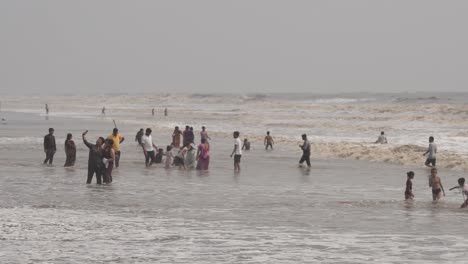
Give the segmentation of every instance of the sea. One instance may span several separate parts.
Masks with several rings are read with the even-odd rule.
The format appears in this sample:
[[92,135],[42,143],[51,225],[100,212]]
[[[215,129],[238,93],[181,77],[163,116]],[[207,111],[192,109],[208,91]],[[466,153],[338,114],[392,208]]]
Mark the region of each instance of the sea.
[[[459,208],[464,198],[460,192],[447,190],[456,185],[458,177],[466,177],[468,152],[468,93],[339,94],[118,94],[42,96],[1,96],[0,157],[0,263],[468,263],[468,235],[464,227],[468,217],[468,210]],[[141,128],[152,127],[154,143],[164,149],[169,144],[175,125],[183,129],[187,125],[194,128],[197,144],[201,126],[205,126],[210,136],[211,158],[209,171],[182,170],[155,165],[146,169],[142,151],[135,141],[135,134]],[[116,125],[123,136],[121,166],[113,171],[114,183],[107,185],[86,184],[88,150],[81,140],[81,133],[88,129],[87,139],[92,142],[99,136],[108,136]],[[437,166],[447,195],[434,203],[428,183],[429,170],[424,164],[429,135],[433,136],[438,147]],[[232,131],[239,131],[241,139],[248,138],[253,146],[242,154],[241,173],[234,173],[231,155],[233,147]],[[58,149],[53,166],[44,166],[43,138],[50,126],[54,128]],[[77,147],[77,162],[73,168],[64,168],[65,157],[63,143],[67,133],[72,133]],[[312,146],[312,165],[310,169],[299,167],[301,134],[307,134]],[[413,184],[415,201],[404,201],[406,172],[411,170],[416,174]],[[274,150],[265,150],[262,142],[268,130],[275,140]],[[389,144],[374,144],[382,130],[387,137]],[[50,109],[45,114],[45,103]],[[105,105],[105,115],[100,112]]]

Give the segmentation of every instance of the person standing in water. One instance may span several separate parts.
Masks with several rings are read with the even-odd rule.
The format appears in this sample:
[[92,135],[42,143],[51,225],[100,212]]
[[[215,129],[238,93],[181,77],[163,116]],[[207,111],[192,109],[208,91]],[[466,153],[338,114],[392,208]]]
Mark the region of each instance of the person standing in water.
[[198,147],[197,153],[196,155],[197,165],[196,169],[199,170],[208,170],[209,166],[210,158],[210,152],[209,154],[210,147],[209,143],[208,143],[206,138],[202,138],[201,143]]
[[135,141],[138,142],[139,145],[141,145],[142,141],[141,142],[142,138],[143,134],[144,136],[144,130],[142,127],[137,133],[135,137]]
[[195,157],[196,153],[194,144],[192,143],[190,144],[189,144],[187,153],[186,154],[185,161],[185,165],[187,169],[194,169],[195,167],[195,162],[196,158]]
[[443,194],[443,196],[445,196],[445,192],[439,176],[437,176],[437,169],[433,167],[431,170],[431,175],[429,181],[429,187],[433,188],[432,189],[433,202],[434,201],[439,200],[441,197],[441,191]]
[[172,151],[172,146],[168,145],[166,148],[165,159],[165,167],[166,169],[170,168],[171,164],[172,165],[174,157]]
[[105,113],[106,109],[104,105],[101,112],[102,116],[103,115],[107,114]]
[[432,168],[436,166],[436,159],[437,147],[435,143],[434,142],[434,138],[435,137],[431,136],[429,138],[429,145],[427,151],[422,155],[425,156],[428,154],[429,154],[426,160],[425,165]]
[[154,149],[157,149],[156,145],[153,143],[152,136],[151,137],[152,130],[149,128],[147,128],[144,136],[142,136],[141,141],[141,146],[142,146],[145,157],[145,163],[146,167],[150,167],[155,161],[155,153]]
[[240,137],[239,139],[240,133],[237,131],[236,130],[233,134],[234,142],[234,146],[231,156],[232,158],[234,154],[234,171],[236,172],[240,172],[240,164],[242,153],[241,146],[241,142]]
[[413,200],[414,196],[413,192],[412,191],[412,181],[414,177],[414,173],[415,172],[411,171],[407,173],[407,177],[405,193],[405,200]]
[[210,141],[211,139],[208,134],[206,130],[206,127],[204,126],[202,126],[202,131],[200,132],[200,136],[201,142],[204,138],[207,143],[209,139]]
[[168,116],[168,111],[166,107],[164,110],[164,115],[167,116]]
[[244,150],[244,149],[248,151],[250,150],[250,143],[247,138],[245,138],[243,143],[242,150]]
[[378,138],[376,142],[374,143],[387,144],[388,142],[386,136],[384,135],[384,131],[382,131],[380,136]]
[[74,166],[76,158],[76,146],[73,140],[72,139],[72,134],[70,133],[68,133],[64,145],[66,156],[66,161],[64,165],[64,167],[69,167]]
[[182,134],[183,141],[182,144],[183,146],[187,146],[190,142],[189,139],[190,137],[189,133],[190,135],[190,128],[187,124],[185,128],[185,129]]
[[102,160],[104,164],[103,173],[103,179],[104,183],[108,184],[112,182],[112,172],[114,164],[115,158],[115,152],[113,148],[114,141],[113,140],[108,138],[105,141],[104,147],[102,151],[102,155],[103,159]]
[[308,167],[311,167],[310,158],[311,153],[310,148],[310,144],[307,138],[307,135],[305,134],[302,135],[302,140],[304,141],[302,145],[299,145],[303,152],[303,154],[299,162],[299,163],[302,167],[303,162],[306,162]]
[[49,109],[48,104],[45,104],[45,107],[46,115],[50,114],[49,113]]
[[181,136],[182,132],[180,131],[178,126],[176,126],[172,135],[172,145],[177,148],[181,147],[180,146],[180,144]]
[[115,158],[114,160],[115,162],[115,167],[118,168],[119,166],[120,157],[121,157],[120,145],[125,139],[122,135],[118,133],[118,129],[116,128],[114,128],[112,134],[108,136],[108,140],[109,139],[113,141],[112,147],[113,146]]
[[465,184],[465,178],[459,178],[458,181],[458,186],[457,186],[450,188],[450,190],[457,189],[461,190],[462,191],[463,199],[464,201],[460,207],[460,208],[464,208],[468,206],[468,185]]
[[267,148],[270,147],[272,151],[273,150],[273,146],[274,142],[272,136],[270,135],[270,131],[267,131],[267,134],[264,140],[265,150],[269,149]]
[[94,173],[96,176],[96,183],[101,185],[102,181],[101,178],[102,178],[104,167],[102,160],[102,145],[105,141],[103,137],[99,137],[96,141],[96,144],[94,145],[88,142],[85,137],[89,130],[84,131],[82,134],[82,138],[85,145],[89,148],[88,169],[87,179],[86,183],[91,184]]
[[49,134],[48,134],[44,137],[44,141],[43,143],[44,147],[44,151],[46,155],[46,158],[43,163],[46,164],[48,161],[49,165],[52,165],[55,152],[56,152],[56,145],[54,133],[54,129],[53,128],[49,128]]

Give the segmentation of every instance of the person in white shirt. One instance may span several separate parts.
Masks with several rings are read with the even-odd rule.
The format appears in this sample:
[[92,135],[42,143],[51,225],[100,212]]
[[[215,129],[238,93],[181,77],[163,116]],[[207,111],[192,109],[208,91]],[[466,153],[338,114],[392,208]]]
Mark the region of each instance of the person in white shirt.
[[236,172],[240,172],[240,163],[242,154],[241,145],[241,141],[239,137],[240,133],[237,131],[236,130],[233,134],[234,140],[234,148],[231,154],[231,156],[232,158],[234,154],[234,171]]
[[376,142],[374,143],[387,144],[388,142],[386,136],[384,135],[384,131],[382,131],[380,136],[378,138]]
[[428,150],[422,155],[425,156],[428,154],[429,154],[425,163],[426,166],[431,168],[436,166],[436,159],[437,147],[435,143],[434,142],[434,137],[430,136],[432,137],[429,137],[429,143]]
[[154,149],[157,149],[156,145],[153,143],[152,136],[151,137],[152,130],[148,127],[145,132],[145,135],[142,136],[140,145],[142,146],[145,157],[145,161],[146,167],[148,167],[152,165],[155,161],[155,154]]
[[458,182],[459,185],[449,189],[451,190],[456,189],[460,189],[462,192],[463,197],[464,201],[460,208],[464,208],[468,206],[468,185],[465,184],[465,178],[460,178],[459,177]]

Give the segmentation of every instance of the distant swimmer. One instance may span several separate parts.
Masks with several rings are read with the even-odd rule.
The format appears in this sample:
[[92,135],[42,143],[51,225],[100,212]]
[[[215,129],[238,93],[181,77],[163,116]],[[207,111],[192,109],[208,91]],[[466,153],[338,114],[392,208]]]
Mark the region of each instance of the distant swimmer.
[[114,151],[115,159],[115,167],[118,168],[119,166],[120,156],[121,158],[120,144],[126,139],[119,133],[117,128],[114,128],[112,134],[108,136],[108,139],[111,139],[113,142],[113,144],[111,145]]
[[270,147],[272,151],[273,147],[274,141],[271,135],[270,136],[270,131],[267,131],[267,134],[264,140],[265,150],[267,150],[269,146]]
[[304,141],[302,145],[299,145],[303,152],[303,154],[299,162],[299,163],[302,167],[303,162],[306,162],[308,167],[311,167],[310,158],[311,152],[310,147],[310,143],[307,138],[307,135],[305,134],[302,135],[302,140]]
[[44,141],[43,143],[44,147],[44,151],[46,155],[46,158],[43,163],[46,164],[48,161],[49,165],[52,165],[55,152],[56,152],[56,145],[54,133],[54,129],[53,128],[49,128],[49,133],[45,136],[44,137]]
[[167,116],[168,116],[168,111],[166,107],[164,110],[164,115]]
[[465,178],[459,178],[458,181],[458,186],[457,186],[450,188],[450,190],[457,189],[461,190],[463,197],[464,201],[460,207],[460,208],[464,208],[468,206],[468,185],[465,184]]
[[384,133],[384,131],[382,131],[380,136],[378,138],[376,142],[374,143],[386,144],[388,143],[387,139]]
[[250,149],[250,145],[251,145],[247,138],[245,138],[243,143],[242,150],[246,150],[249,151]]
[[155,114],[155,110],[156,109],[152,108],[152,116],[156,115]]
[[408,173],[407,171],[407,177],[405,193],[405,200],[412,200],[414,199],[414,195],[412,191],[412,181],[415,175],[413,171],[409,171]]
[[426,160],[425,165],[429,167],[435,167],[436,165],[436,159],[437,147],[435,143],[434,142],[434,137],[433,136],[429,137],[429,145],[427,151],[422,155],[425,156],[428,154],[429,154]]
[[76,146],[72,138],[72,134],[70,133],[68,133],[64,145],[66,156],[66,163],[65,161],[64,167],[69,167],[74,166],[76,159]]
[[106,109],[104,105],[101,112],[102,115],[106,115],[105,110],[106,112]]
[[429,181],[429,187],[433,188],[432,189],[433,202],[434,201],[438,200],[441,198],[441,194],[442,192],[445,197],[445,192],[439,176],[437,176],[437,170],[436,168],[432,168],[431,171],[431,175]]
[[137,133],[135,137],[135,141],[138,142],[139,145],[141,145],[142,141],[141,142],[142,138],[143,134],[144,136],[144,130],[142,127]]
[[45,104],[45,109],[47,116],[49,113],[49,109],[48,104]]
[[232,152],[231,155],[232,158],[234,154],[234,171],[236,172],[240,172],[240,165],[242,153],[241,146],[241,141],[239,138],[240,134],[238,131],[234,131],[236,132],[233,132],[234,143],[234,147]]

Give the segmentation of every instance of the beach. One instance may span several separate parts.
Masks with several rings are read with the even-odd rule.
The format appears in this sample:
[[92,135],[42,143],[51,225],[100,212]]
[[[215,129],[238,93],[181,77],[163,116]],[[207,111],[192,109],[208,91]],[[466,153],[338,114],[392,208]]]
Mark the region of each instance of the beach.
[[[103,101],[98,98],[91,104],[83,104],[82,97],[68,96],[49,98],[30,98],[10,97],[2,100],[3,114],[8,122],[0,127],[0,247],[0,262],[9,263],[465,263],[468,235],[463,229],[468,212],[458,208],[463,201],[461,193],[448,191],[465,172],[466,143],[466,100],[459,96],[420,97],[324,98],[289,98],[270,96],[232,97],[193,95],[175,100],[173,95],[157,96],[150,103],[147,97],[112,95]],[[174,168],[167,170],[158,165],[145,169],[143,152],[133,139],[139,128],[152,127],[154,143],[159,147],[168,146],[174,125],[182,127],[187,124],[194,126],[197,143],[201,125],[206,125],[211,138],[211,159],[209,172],[185,171]],[[113,119],[126,139],[122,144],[121,167],[113,172],[114,182],[109,185],[86,184],[88,150],[81,141],[81,132],[89,130],[87,137],[91,143],[99,136],[108,136],[112,131]],[[433,133],[441,151],[439,173],[448,195],[435,204],[427,180],[430,171],[423,166],[427,137]],[[252,150],[243,153],[240,174],[235,174],[230,156],[233,146],[232,133],[236,129],[252,140]],[[42,147],[42,140],[49,127],[55,127],[57,151],[52,168],[41,164],[45,156]],[[307,132],[312,143],[312,168],[298,168],[300,136]],[[68,132],[73,134],[77,149],[77,162],[74,168],[63,168],[64,160],[63,142]],[[404,202],[406,174],[410,169],[416,173],[413,186],[416,201]],[[276,143],[274,151],[264,151],[262,142],[265,130],[271,130]],[[385,130],[391,142],[387,145],[373,144],[381,130]],[[150,116],[151,106],[156,103],[160,106],[156,118]],[[52,112],[45,117],[42,106],[49,103]],[[168,106],[170,117],[163,117],[160,110]],[[99,116],[99,110],[105,103],[107,116]]]

